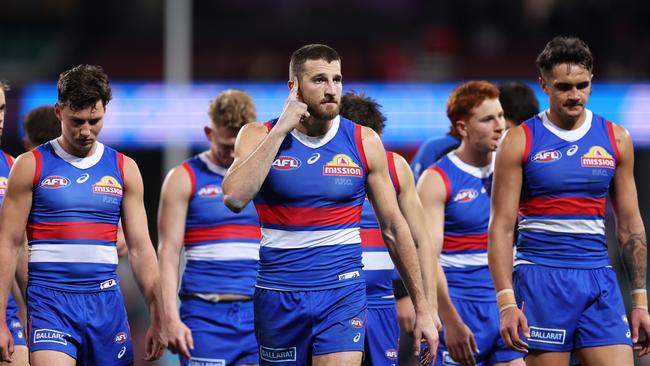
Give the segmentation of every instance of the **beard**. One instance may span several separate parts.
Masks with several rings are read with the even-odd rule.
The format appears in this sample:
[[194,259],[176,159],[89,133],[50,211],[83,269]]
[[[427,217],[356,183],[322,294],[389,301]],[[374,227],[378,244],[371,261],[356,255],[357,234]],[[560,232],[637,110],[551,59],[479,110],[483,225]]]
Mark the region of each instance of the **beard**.
[[[339,114],[340,108],[340,102],[333,98],[326,98],[322,100],[317,104],[308,105],[308,111],[311,117],[318,120],[330,120],[334,118]],[[336,103],[335,107],[331,104],[323,104],[325,103]]]

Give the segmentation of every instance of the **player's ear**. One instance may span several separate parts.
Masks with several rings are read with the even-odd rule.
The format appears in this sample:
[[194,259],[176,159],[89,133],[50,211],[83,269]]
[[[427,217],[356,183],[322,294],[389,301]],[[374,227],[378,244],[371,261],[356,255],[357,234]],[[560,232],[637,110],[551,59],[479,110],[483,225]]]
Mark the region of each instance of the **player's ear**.
[[540,75],[538,78],[538,82],[544,93],[548,95],[548,86],[546,81],[543,76]]
[[55,103],[54,106],[54,111],[56,116],[59,121],[62,121],[61,109],[61,105],[60,107],[59,103]]

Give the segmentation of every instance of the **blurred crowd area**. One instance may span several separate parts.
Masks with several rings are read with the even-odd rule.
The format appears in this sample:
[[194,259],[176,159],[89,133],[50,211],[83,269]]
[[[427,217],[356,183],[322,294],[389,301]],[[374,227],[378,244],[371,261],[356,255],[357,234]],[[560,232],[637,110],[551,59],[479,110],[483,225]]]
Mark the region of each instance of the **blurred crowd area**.
[[[596,60],[595,73],[599,80],[647,80],[650,75],[650,29],[647,25],[650,2],[634,0],[469,0],[448,1],[432,0],[236,0],[194,0],[192,4],[193,80],[286,80],[288,57],[299,45],[318,42],[327,43],[339,51],[342,57],[344,75],[347,80],[406,80],[439,81],[477,78],[494,79],[531,79],[535,77],[534,58],[552,36],[563,34],[578,35],[591,46]],[[60,71],[78,63],[100,63],[113,80],[160,80],[163,76],[164,1],[155,0],[117,1],[50,0],[3,0],[0,6],[0,69],[4,77],[19,85],[35,80],[54,80]]]

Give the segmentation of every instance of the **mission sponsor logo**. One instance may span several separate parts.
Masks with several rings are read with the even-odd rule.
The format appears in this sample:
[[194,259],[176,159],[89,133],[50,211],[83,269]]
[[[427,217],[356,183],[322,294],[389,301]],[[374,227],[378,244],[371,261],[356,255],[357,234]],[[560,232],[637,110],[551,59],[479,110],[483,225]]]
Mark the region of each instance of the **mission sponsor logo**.
[[281,362],[296,361],[296,347],[282,348],[271,348],[263,346],[260,346],[260,358],[266,361],[271,362]]
[[297,169],[301,166],[301,161],[296,158],[289,156],[279,156],[274,160],[272,164],[272,168],[276,170],[287,171]]
[[472,201],[476,198],[478,197],[479,193],[474,189],[461,189],[455,196],[453,200],[455,202],[464,203]]
[[536,153],[531,159],[531,161],[538,163],[551,163],[561,159],[562,155],[562,153],[558,150],[544,150]]
[[0,197],[4,197],[5,195],[8,183],[8,181],[7,177],[0,177]]
[[539,327],[529,326],[530,334],[530,338],[527,339],[531,342],[536,342],[552,344],[565,344],[566,330],[562,329],[541,328]]
[[328,176],[341,176],[362,177],[363,173],[362,169],[346,154],[336,154],[334,158],[323,166],[323,175]]
[[222,190],[220,186],[216,185],[207,185],[200,188],[197,193],[198,196],[206,198],[216,197],[222,193]]
[[581,167],[600,168],[606,168],[615,169],[615,162],[613,158],[603,147],[599,146],[592,146],[586,154],[581,157]]
[[67,186],[71,184],[69,179],[63,176],[53,175],[54,176],[49,176],[42,180],[40,184],[41,188],[51,189],[55,189],[67,187]]
[[95,183],[92,187],[93,193],[102,194],[107,194],[121,197],[123,194],[123,190],[121,185],[115,177],[109,176],[103,176],[100,181]]

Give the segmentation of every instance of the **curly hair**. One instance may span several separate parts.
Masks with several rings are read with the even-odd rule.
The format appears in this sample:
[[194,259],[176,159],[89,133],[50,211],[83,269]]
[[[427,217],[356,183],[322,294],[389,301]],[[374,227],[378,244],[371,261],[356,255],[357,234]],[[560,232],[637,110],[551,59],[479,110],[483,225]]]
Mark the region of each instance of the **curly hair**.
[[257,117],[256,112],[256,108],[250,95],[242,91],[233,89],[229,89],[222,92],[210,102],[208,113],[214,127],[224,127],[229,129],[238,130],[247,123],[256,121]]
[[57,85],[58,91],[58,104],[62,107],[69,107],[72,111],[77,111],[94,106],[100,99],[104,108],[112,98],[112,94],[108,79],[101,66],[95,65],[79,65],[60,74]]
[[454,89],[448,97],[447,108],[447,115],[451,123],[451,135],[458,136],[455,128],[457,121],[468,119],[472,113],[472,109],[477,108],[485,99],[495,99],[499,97],[499,89],[494,85],[484,80],[478,81],[471,81],[461,84]]
[[543,51],[537,56],[536,63],[542,76],[548,75],[555,65],[562,64],[573,64],[582,66],[591,72],[593,68],[593,57],[589,48],[585,42],[576,37],[556,37],[547,43]]
[[359,94],[355,94],[354,92],[348,92],[341,98],[340,115],[361,125],[369,127],[374,130],[377,134],[381,135],[385,126],[386,117],[380,111],[381,105],[374,100],[363,93]]

